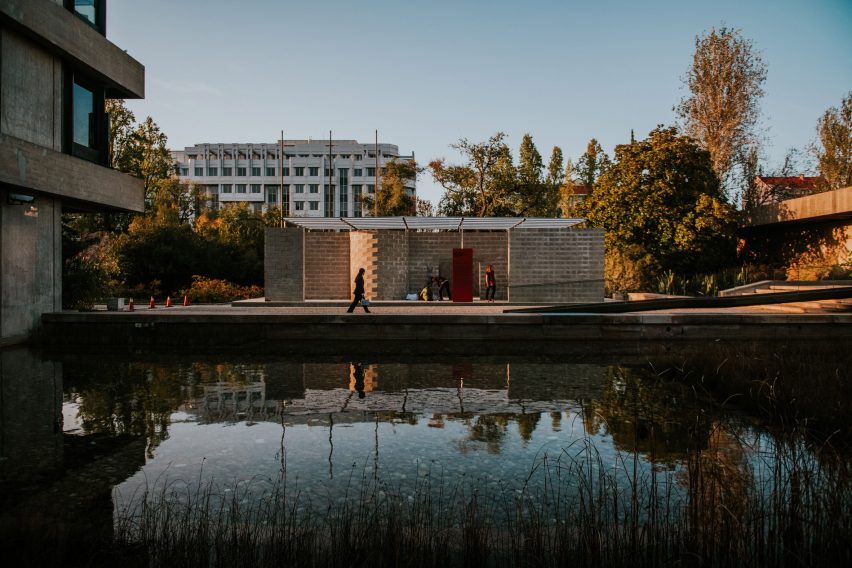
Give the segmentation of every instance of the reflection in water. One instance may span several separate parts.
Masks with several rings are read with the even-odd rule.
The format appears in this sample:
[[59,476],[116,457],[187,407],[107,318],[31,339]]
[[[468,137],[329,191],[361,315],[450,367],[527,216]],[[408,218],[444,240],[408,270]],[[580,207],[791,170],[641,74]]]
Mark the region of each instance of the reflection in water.
[[[595,518],[599,529],[643,523],[690,526],[691,541],[702,554],[711,554],[719,542],[730,542],[731,550],[740,550],[773,531],[799,547],[804,546],[803,522],[814,523],[833,505],[835,517],[849,518],[848,458],[836,458],[829,465],[800,435],[775,435],[754,418],[722,409],[708,396],[698,396],[692,385],[670,380],[653,367],[569,362],[481,361],[406,364],[394,362],[303,362],[276,360],[259,363],[194,361],[154,362],[51,362],[24,350],[3,351],[2,477],[5,531],[22,518],[41,518],[42,525],[54,522],[35,513],[46,506],[55,519],[82,517],[90,534],[109,535],[125,509],[152,495],[169,496],[164,488],[202,483],[222,488],[221,499],[234,487],[247,504],[260,502],[272,491],[284,490],[305,500],[297,511],[326,511],[330,505],[353,498],[353,479],[369,480],[380,494],[391,491],[415,505],[425,491],[473,491],[483,499],[512,495],[541,498],[532,488],[538,483],[584,510],[593,502],[616,516]],[[755,534],[730,521],[768,512],[776,515]],[[31,487],[32,479],[49,480],[46,486]],[[552,495],[532,506],[547,507]],[[820,492],[827,482],[833,492]]]

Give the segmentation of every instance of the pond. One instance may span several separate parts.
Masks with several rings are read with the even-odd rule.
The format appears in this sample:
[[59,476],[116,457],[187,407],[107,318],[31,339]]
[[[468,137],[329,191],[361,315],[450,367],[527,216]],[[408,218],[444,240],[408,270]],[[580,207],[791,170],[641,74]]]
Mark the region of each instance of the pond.
[[177,555],[189,564],[231,565],[238,558],[250,565],[290,562],[335,565],[365,563],[421,565],[510,565],[522,558],[540,558],[543,564],[658,564],[696,557],[756,566],[782,562],[792,554],[809,560],[847,559],[850,515],[849,430],[849,355],[837,346],[806,346],[796,349],[760,345],[707,348],[703,356],[675,352],[663,357],[500,358],[398,359],[386,356],[348,358],[329,350],[329,358],[146,353],[90,354],[5,350],[2,355],[4,543],[15,541],[15,554],[50,562],[173,564]]

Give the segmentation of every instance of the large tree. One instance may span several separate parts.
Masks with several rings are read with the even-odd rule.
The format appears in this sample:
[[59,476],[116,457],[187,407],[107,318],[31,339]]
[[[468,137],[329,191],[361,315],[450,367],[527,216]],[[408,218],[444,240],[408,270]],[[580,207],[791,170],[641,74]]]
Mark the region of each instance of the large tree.
[[416,162],[405,160],[401,161],[394,159],[384,165],[381,178],[381,185],[374,199],[367,196],[364,200],[366,209],[378,216],[414,215],[416,210],[415,198],[409,195],[405,186],[406,181],[415,180],[422,170],[417,166]]
[[517,214],[523,216],[539,216],[545,206],[544,191],[542,175],[544,166],[542,158],[535,145],[531,135],[527,133],[523,136],[519,151],[519,160],[516,179],[517,184],[515,189],[516,199],[514,208]]
[[610,158],[604,151],[596,139],[592,138],[588,143],[586,152],[580,157],[575,167],[575,174],[578,180],[581,184],[586,186],[589,193],[593,193],[597,179],[606,171],[610,164]]
[[595,190],[585,203],[585,213],[592,224],[606,230],[607,255],[620,257],[620,265],[631,263],[640,267],[640,280],[647,282],[661,271],[670,270],[681,274],[714,272],[732,260],[735,250],[733,213],[721,190],[708,153],[674,128],[657,127],[644,141],[616,146],[614,162],[597,182]]
[[819,172],[825,181],[826,189],[836,189],[852,185],[852,92],[849,92],[842,100],[840,108],[830,107],[817,122],[818,143],[814,148],[814,153],[818,163]]
[[511,153],[504,141],[505,136],[504,132],[498,132],[483,142],[472,142],[464,138],[450,147],[460,151],[465,161],[460,165],[450,165],[443,159],[437,159],[430,162],[429,166],[434,180],[444,188],[445,192],[439,205],[439,211],[446,215],[471,215],[484,216],[504,214],[508,203],[507,194],[511,192],[514,186],[514,180],[509,180],[510,175],[514,178],[514,169],[511,165]]
[[763,86],[767,73],[766,65],[750,40],[742,36],[739,30],[723,27],[718,30],[714,28],[695,39],[695,51],[692,64],[684,80],[689,92],[676,107],[685,132],[710,153],[713,169],[724,186],[730,182],[734,166],[742,163],[748,157],[748,148],[758,143],[756,129],[760,114],[759,102],[764,93]]

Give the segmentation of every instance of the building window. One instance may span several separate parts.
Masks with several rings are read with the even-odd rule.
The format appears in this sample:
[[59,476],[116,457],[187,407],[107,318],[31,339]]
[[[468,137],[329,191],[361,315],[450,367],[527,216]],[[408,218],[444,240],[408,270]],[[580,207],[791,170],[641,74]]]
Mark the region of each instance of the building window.
[[329,167],[324,169],[324,174],[325,176],[329,176],[331,175]]
[[310,184],[309,187],[309,192],[314,194],[318,193],[319,184]]
[[353,156],[355,161],[361,161],[363,156],[359,154],[356,154]]
[[304,193],[304,184],[295,184],[295,193],[300,194]]
[[251,170],[251,174],[253,177],[257,177],[261,176],[261,167],[252,167]]
[[361,168],[358,168],[354,169],[354,176],[357,177],[361,177],[362,175],[362,170]]
[[84,21],[99,31],[102,35],[106,35],[106,4],[105,0],[64,0],[65,7],[74,13]]
[[375,185],[373,184],[368,184],[367,187],[367,193],[369,194],[373,194],[375,191]]
[[260,202],[253,202],[252,205],[252,209],[254,213],[261,213],[262,211],[263,204]]
[[66,135],[68,153],[87,160],[103,165],[108,163],[107,143],[109,136],[108,127],[108,118],[104,111],[104,89],[69,71],[67,87],[68,91],[66,111],[66,122],[67,126]]
[[318,176],[319,174],[319,167],[309,167],[309,176],[314,177]]
[[251,184],[250,187],[250,192],[253,194],[259,194],[261,191],[261,185],[259,184]]
[[265,186],[267,197],[267,203],[273,204],[277,204],[277,196],[279,187],[272,185],[267,185]]
[[374,167],[368,167],[367,170],[367,176],[370,177],[374,177],[376,174],[376,168]]
[[181,167],[180,170],[180,175],[184,177],[188,177],[189,175],[189,171],[187,167]]
[[195,167],[194,169],[194,173],[195,177],[202,177],[203,175],[203,168],[201,167]]
[[246,192],[246,184],[236,184],[236,193],[241,194],[245,194]]
[[218,174],[218,168],[216,167],[208,167],[208,176],[217,176]]
[[319,202],[317,201],[310,201],[309,204],[309,209],[313,211],[318,211],[319,207]]
[[231,167],[223,167],[222,170],[223,170],[222,175],[225,177],[230,177],[233,175],[232,172],[233,171]]
[[296,201],[295,204],[295,210],[298,211],[303,211],[304,209],[304,202],[302,201]]
[[246,175],[246,168],[244,167],[238,167],[236,168],[237,174],[236,172],[237,177],[245,177]]
[[295,167],[295,176],[298,177],[304,177],[304,167]]
[[221,187],[221,193],[223,194],[228,193],[228,194],[232,193],[232,185],[230,184],[222,184]]
[[277,175],[276,172],[276,168],[272,167],[266,167],[266,177],[274,177]]
[[289,176],[290,174],[290,168],[288,167],[284,167],[283,170],[283,175],[285,176]]

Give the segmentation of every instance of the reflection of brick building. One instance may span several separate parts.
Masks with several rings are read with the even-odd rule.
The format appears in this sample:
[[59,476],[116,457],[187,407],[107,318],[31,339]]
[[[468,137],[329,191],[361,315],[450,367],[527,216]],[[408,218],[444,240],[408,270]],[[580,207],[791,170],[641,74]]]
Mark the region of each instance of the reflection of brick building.
[[219,382],[203,386],[203,397],[187,404],[186,410],[191,413],[199,415],[202,422],[235,421],[248,420],[252,421],[274,419],[278,406],[278,400],[267,400],[264,381],[257,381],[248,383],[237,383]]

